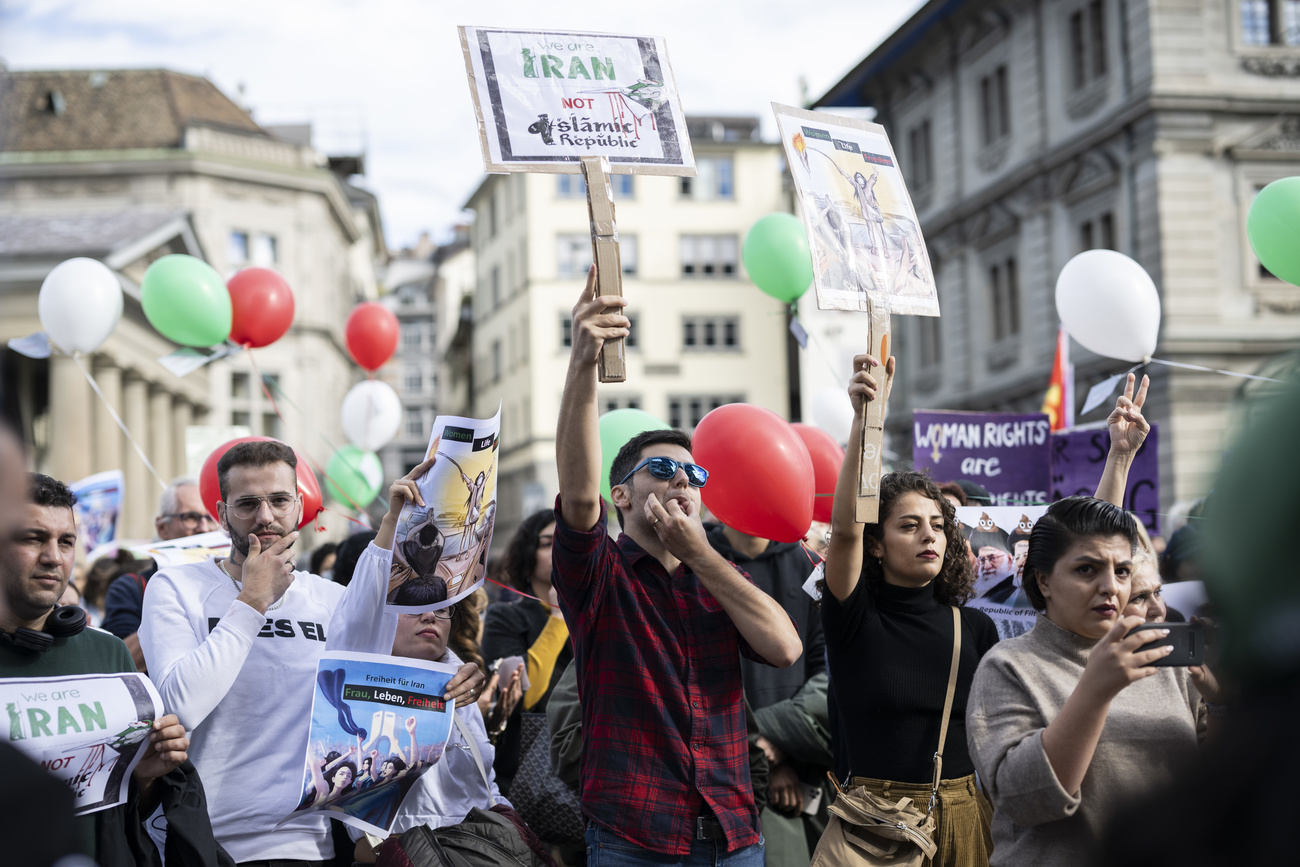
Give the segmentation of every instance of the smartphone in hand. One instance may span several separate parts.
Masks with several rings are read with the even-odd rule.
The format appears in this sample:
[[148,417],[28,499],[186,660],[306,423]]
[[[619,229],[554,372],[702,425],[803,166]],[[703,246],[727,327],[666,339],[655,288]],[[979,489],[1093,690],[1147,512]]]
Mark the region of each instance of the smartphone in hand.
[[1166,656],[1149,664],[1156,667],[1179,667],[1204,665],[1205,659],[1205,631],[1204,624],[1199,622],[1166,622],[1144,624],[1133,629],[1127,634],[1132,635],[1145,630],[1168,629],[1170,634],[1144,644],[1138,651],[1147,651],[1166,645],[1172,645],[1174,649]]

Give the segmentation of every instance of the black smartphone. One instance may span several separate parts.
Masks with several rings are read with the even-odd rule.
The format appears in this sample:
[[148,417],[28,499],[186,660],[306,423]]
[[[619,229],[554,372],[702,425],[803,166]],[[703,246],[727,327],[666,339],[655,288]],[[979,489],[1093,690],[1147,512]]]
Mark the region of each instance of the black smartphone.
[[1130,631],[1129,636],[1144,630],[1169,629],[1169,634],[1141,646],[1138,652],[1152,650],[1165,645],[1172,645],[1173,649],[1168,655],[1149,664],[1158,667],[1173,667],[1199,665],[1204,664],[1205,654],[1205,629],[1202,623],[1179,622],[1146,623]]

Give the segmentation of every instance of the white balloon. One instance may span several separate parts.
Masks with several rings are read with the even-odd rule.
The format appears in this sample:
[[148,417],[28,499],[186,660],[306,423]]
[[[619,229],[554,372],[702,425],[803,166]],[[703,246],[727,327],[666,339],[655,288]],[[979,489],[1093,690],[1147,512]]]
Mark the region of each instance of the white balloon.
[[812,416],[814,424],[834,437],[838,443],[843,444],[848,441],[854,416],[853,407],[846,388],[826,387],[814,393],[811,403]]
[[38,295],[38,313],[43,328],[51,340],[65,352],[92,352],[105,342],[116,327],[123,313],[124,299],[118,279],[112,270],[97,260],[79,257],[60,262],[45,278]]
[[353,444],[367,451],[377,451],[393,439],[399,430],[402,418],[402,407],[400,398],[393,388],[386,383],[376,380],[365,380],[352,387],[342,401],[341,418],[344,431]]
[[1145,361],[1155,351],[1161,318],[1161,306],[1158,293],[1150,277],[1138,263],[1124,254],[1109,250],[1091,250],[1076,255],[1064,266],[1057,280],[1055,297],[1059,318],[1069,334],[1084,347],[1102,356],[1134,362]]

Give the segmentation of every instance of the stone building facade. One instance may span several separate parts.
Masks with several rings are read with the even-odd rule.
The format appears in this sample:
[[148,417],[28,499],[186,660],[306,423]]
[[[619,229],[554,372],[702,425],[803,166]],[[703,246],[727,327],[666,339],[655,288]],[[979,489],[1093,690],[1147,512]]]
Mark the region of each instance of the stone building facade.
[[[1073,255],[1090,248],[1114,248],[1144,265],[1160,292],[1164,312],[1156,358],[1248,373],[1289,369],[1300,332],[1300,289],[1268,276],[1250,250],[1244,226],[1253,195],[1268,182],[1300,171],[1300,4],[1278,0],[1020,0],[1016,2],[931,0],[815,103],[821,109],[870,106],[890,134],[916,204],[939,284],[942,318],[895,318],[901,367],[893,393],[891,428],[897,450],[910,456],[909,411],[915,408],[1037,410],[1050,374],[1057,320],[1054,302],[1055,276]],[[1153,388],[1146,415],[1161,423],[1163,505],[1207,493],[1235,418],[1243,380],[1152,364]],[[1080,402],[1091,384],[1129,365],[1094,356],[1074,344]],[[1100,409],[1079,422],[1104,419]]]

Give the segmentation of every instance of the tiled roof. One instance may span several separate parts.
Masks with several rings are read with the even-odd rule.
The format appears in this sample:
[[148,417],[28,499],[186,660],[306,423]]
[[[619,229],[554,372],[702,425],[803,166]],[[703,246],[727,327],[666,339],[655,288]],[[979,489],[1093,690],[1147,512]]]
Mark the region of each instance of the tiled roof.
[[187,125],[200,124],[265,136],[265,132],[250,116],[205,78],[164,70],[78,70],[74,71],[0,71],[0,151],[30,151],[157,148],[179,147]]
[[128,210],[107,212],[50,216],[22,215],[0,216],[0,257],[46,257],[79,255],[103,258],[121,246],[133,242],[185,214],[183,210]]

